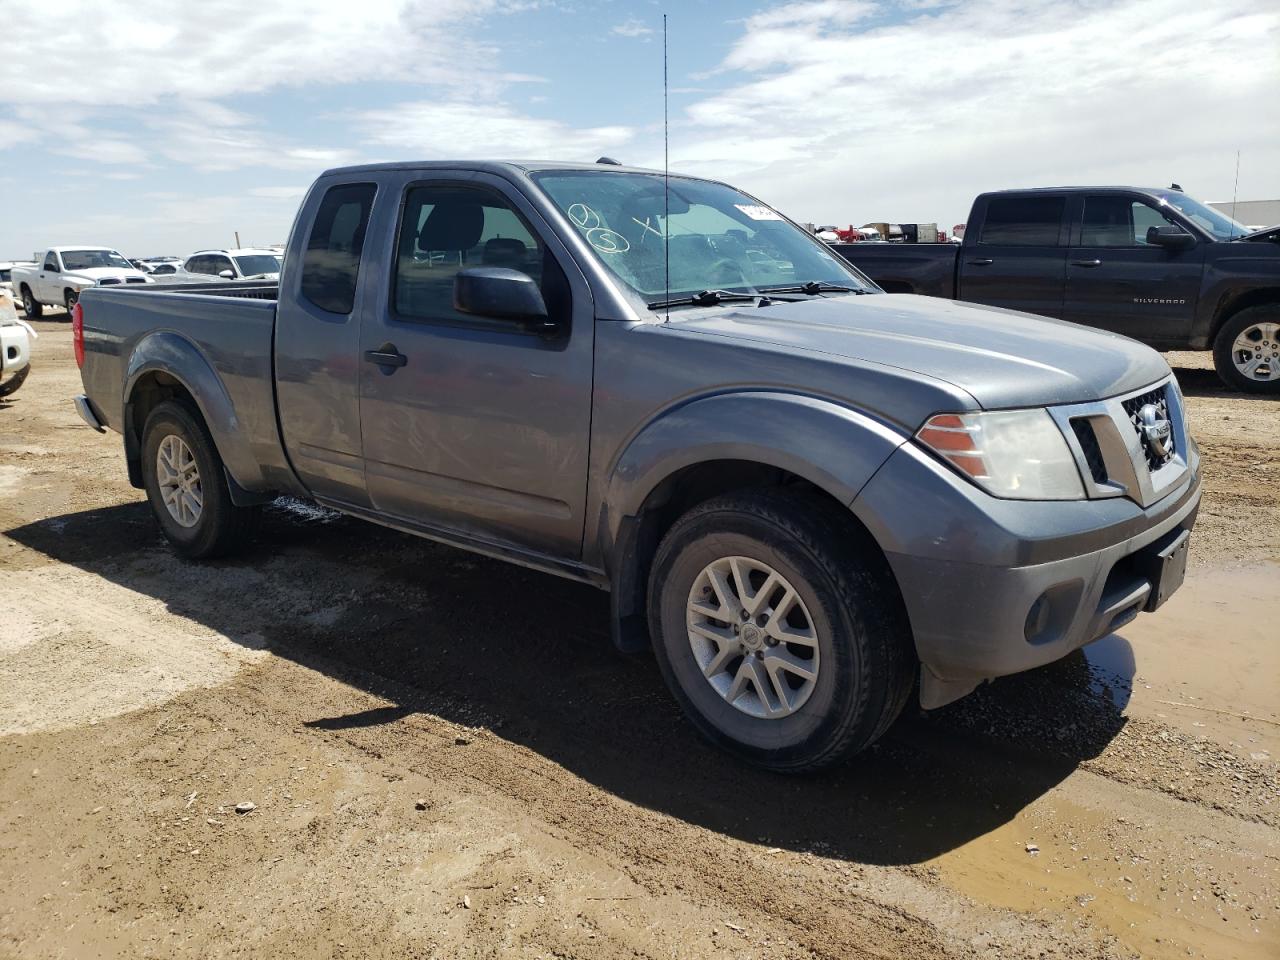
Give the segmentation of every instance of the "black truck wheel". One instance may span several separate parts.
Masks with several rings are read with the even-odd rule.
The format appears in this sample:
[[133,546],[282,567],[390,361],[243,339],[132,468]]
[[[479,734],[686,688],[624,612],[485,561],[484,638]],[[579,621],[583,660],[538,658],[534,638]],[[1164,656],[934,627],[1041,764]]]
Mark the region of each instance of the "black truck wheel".
[[831,765],[872,744],[898,716],[912,688],[915,659],[905,612],[897,587],[878,549],[862,531],[819,501],[768,490],[721,496],[691,509],[673,525],[656,551],[649,588],[648,617],[658,663],[673,694],[695,726],[712,742],[751,763],[780,772],[805,772]]
[[256,508],[236,506],[231,499],[221,458],[202,420],[185,405],[166,400],[157,406],[147,418],[142,438],[142,469],[145,490],[163,534],[179,555],[194,559],[226,555],[241,546],[256,526],[260,511]]
[[29,288],[24,283],[21,288],[21,298],[26,316],[32,319],[38,318],[42,316],[43,308],[42,304],[35,300]]
[[31,364],[28,362],[24,367],[6,378],[0,375],[0,398],[6,397],[14,393],[23,383],[27,378],[31,369]]
[[1280,304],[1265,304],[1244,309],[1228,319],[1220,329],[1214,341],[1213,352],[1216,372],[1228,386],[1241,391],[1268,394],[1280,393]]

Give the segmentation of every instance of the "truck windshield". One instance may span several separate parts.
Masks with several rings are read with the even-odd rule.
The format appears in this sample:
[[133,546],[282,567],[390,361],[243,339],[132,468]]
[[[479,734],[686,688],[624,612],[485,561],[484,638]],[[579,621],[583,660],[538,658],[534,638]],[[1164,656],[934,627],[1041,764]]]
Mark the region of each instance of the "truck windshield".
[[[763,288],[794,284],[828,284],[860,291],[876,290],[875,286],[821,243],[765,205],[727,186],[713,182],[673,177],[670,181],[669,215],[662,174],[594,171],[557,171],[533,174],[535,181],[574,225],[607,268],[646,301],[680,298],[708,290],[754,293]],[[665,245],[670,245],[670,294],[667,298]]]
[[1212,235],[1215,240],[1222,241],[1230,240],[1248,233],[1248,229],[1230,217],[1184,194],[1174,191],[1154,191],[1161,203],[1175,208]]
[[85,250],[66,250],[61,252],[64,268],[68,271],[101,268],[133,269],[130,263],[120,254],[114,250],[100,249],[87,249]]
[[274,255],[264,254],[255,254],[253,255],[239,255],[234,257],[236,263],[242,276],[248,277],[280,272],[280,262]]

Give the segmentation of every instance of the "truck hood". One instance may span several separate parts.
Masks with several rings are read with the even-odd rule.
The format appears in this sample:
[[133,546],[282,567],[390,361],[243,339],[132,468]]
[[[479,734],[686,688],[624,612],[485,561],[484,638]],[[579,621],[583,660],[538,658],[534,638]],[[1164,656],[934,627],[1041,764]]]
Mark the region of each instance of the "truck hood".
[[1131,339],[1087,327],[1005,309],[907,294],[879,294],[816,299],[672,318],[672,325],[705,333],[898,368],[958,386],[986,409],[1094,401],[1143,387],[1169,374],[1169,366],[1157,352]]
[[122,279],[130,277],[147,277],[144,272],[133,269],[129,269],[106,267],[67,270],[63,275],[64,279],[69,279],[78,277],[88,279],[97,282],[105,278],[117,278]]
[[1257,230],[1239,237],[1238,240],[1249,242],[1280,242],[1280,225],[1275,225]]

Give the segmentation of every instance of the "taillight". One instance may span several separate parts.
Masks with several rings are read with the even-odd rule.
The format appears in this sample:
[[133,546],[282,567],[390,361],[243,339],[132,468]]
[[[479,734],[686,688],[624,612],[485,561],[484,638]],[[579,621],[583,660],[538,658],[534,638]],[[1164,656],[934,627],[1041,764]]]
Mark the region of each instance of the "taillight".
[[71,316],[71,322],[73,338],[73,348],[75,360],[78,368],[82,368],[84,361],[83,309],[82,304],[77,301],[73,306]]

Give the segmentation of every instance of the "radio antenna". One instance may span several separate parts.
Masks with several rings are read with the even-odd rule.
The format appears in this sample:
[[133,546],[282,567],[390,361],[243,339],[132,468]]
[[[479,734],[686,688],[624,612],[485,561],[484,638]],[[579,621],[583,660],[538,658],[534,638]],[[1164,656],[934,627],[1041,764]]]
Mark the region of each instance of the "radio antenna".
[[669,323],[670,315],[670,258],[669,235],[670,224],[669,185],[669,135],[668,82],[667,15],[663,13],[663,98],[664,120],[664,274],[665,292],[664,296],[666,313],[664,323]]
[[[1233,194],[1231,218],[1234,222],[1236,218],[1236,208],[1238,193],[1238,183],[1240,163],[1240,152],[1238,148],[1237,152],[1235,176],[1235,180],[1233,188]],[[1234,238],[1234,225],[1231,229],[1231,234]]]

